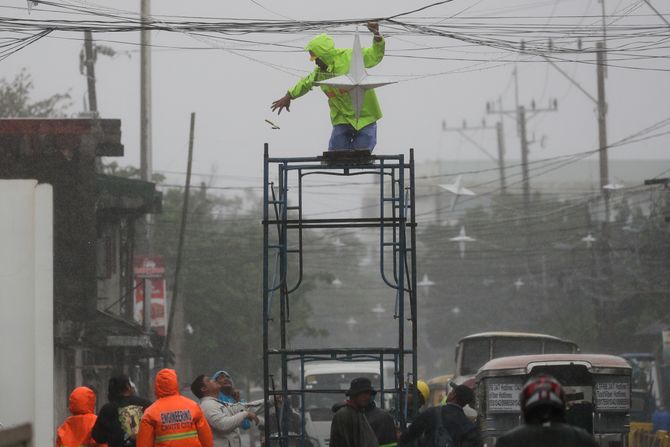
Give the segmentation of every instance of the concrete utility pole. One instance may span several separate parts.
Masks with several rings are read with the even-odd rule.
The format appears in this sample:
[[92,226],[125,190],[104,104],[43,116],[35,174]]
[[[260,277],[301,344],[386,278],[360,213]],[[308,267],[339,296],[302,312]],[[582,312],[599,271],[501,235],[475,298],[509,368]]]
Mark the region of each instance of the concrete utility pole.
[[531,106],[530,113],[528,117],[526,106],[520,105],[515,111],[503,110],[501,103],[497,109],[494,102],[487,103],[487,113],[492,114],[498,114],[505,115],[516,118],[517,126],[519,133],[521,151],[522,173],[522,177],[524,208],[526,212],[528,212],[530,201],[530,193],[529,158],[529,146],[533,141],[529,141],[527,135],[527,122],[533,117],[544,112],[554,112],[558,110],[557,105],[555,98],[550,104],[548,108],[536,108],[534,101]]
[[142,180],[151,181],[152,175],[152,152],[151,101],[152,97],[151,92],[151,38],[150,31],[145,27],[150,21],[150,0],[141,0],[141,15],[143,26],[141,33],[141,40],[140,97],[141,102],[140,107],[140,127],[141,139],[140,143],[141,159],[140,164]]
[[87,87],[89,107],[88,106],[90,112],[94,112],[97,117],[98,112],[95,71],[95,57],[93,49],[92,34],[90,31],[85,31],[84,48],[84,62],[87,81]]
[[[501,122],[497,122],[495,126],[488,126],[483,119],[481,126],[472,127],[468,127],[464,121],[463,127],[447,127],[443,122],[443,126],[442,130],[445,132],[456,132],[458,133],[476,147],[498,165],[500,182],[500,189],[502,194],[506,193],[506,185],[504,161],[504,155],[505,151],[504,146],[504,130]],[[497,151],[498,155],[497,157],[493,155],[484,147],[470,136],[467,132],[470,131],[477,131],[479,130],[496,130],[498,147]]]
[[529,144],[527,136],[526,119],[525,107],[522,104],[517,110],[519,127],[520,131],[521,149],[522,175],[523,196],[524,204],[524,209],[528,212],[530,201],[530,184],[528,164],[529,152],[528,146]]
[[[150,31],[146,28],[150,20],[150,0],[141,0],[141,18],[143,26],[141,31],[140,76],[140,169],[141,179],[145,181],[151,181],[153,168],[152,163],[151,88],[151,38]],[[152,291],[151,280],[145,281],[144,288],[145,330],[148,334],[151,330],[151,295]],[[147,214],[145,224],[145,246],[146,254],[150,256],[153,254],[152,231],[153,220],[151,214]],[[146,359],[146,383],[149,390],[151,382],[155,359],[151,357]]]
[[505,164],[504,163],[505,148],[504,129],[502,120],[496,123],[496,130],[498,146],[498,162],[501,194],[506,194]]
[[597,88],[598,110],[599,149],[600,181],[601,191],[605,185],[609,184],[607,142],[607,105],[605,97],[605,54],[604,45],[601,41],[596,43],[597,61]]

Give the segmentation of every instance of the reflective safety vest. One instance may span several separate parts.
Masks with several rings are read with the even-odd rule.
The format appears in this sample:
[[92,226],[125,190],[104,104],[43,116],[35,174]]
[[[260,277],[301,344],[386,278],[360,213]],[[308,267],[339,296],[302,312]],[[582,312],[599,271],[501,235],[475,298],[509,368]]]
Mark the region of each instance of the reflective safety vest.
[[213,443],[212,432],[198,404],[191,400],[179,394],[176,373],[169,369],[163,369],[157,374],[155,389],[158,399],[146,409],[142,417],[136,441],[136,447],[212,447]]

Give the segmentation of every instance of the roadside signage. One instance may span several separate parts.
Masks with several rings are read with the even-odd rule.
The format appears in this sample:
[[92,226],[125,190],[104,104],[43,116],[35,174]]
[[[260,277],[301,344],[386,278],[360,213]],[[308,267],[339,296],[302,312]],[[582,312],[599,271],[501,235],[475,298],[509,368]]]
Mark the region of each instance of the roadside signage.
[[598,381],[595,386],[595,400],[596,408],[601,411],[627,411],[630,407],[630,382],[624,377],[615,377]]
[[522,383],[503,383],[489,382],[487,385],[487,406],[488,412],[512,413],[520,411],[520,401],[519,399],[522,388]]
[[134,320],[142,325],[143,321],[145,287],[150,288],[151,318],[151,327],[158,334],[162,336],[166,334],[167,321],[166,317],[167,313],[167,308],[165,270],[164,258],[156,256],[157,257],[136,257],[134,261],[134,305],[133,310]]
[[150,348],[152,345],[149,335],[130,336],[120,335],[108,335],[107,338],[107,346],[114,347],[146,347]]

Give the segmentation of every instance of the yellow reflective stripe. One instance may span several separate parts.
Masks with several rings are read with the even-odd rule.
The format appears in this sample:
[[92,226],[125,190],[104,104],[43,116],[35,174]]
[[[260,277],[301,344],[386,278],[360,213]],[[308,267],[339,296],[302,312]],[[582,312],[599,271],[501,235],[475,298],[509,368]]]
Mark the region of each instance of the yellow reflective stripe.
[[397,442],[393,442],[391,443],[385,444],[383,445],[378,446],[380,447],[393,447],[397,446]]
[[192,431],[173,434],[164,435],[156,437],[155,440],[156,442],[160,442],[173,440],[177,440],[189,438],[197,437],[197,431]]

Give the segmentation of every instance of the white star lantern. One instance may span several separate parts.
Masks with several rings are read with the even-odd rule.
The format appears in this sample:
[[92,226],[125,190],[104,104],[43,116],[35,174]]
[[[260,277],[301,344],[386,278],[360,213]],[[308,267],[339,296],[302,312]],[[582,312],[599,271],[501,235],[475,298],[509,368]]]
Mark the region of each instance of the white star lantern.
[[465,255],[466,243],[471,242],[475,242],[477,239],[470,237],[466,235],[465,227],[461,226],[460,232],[458,236],[450,238],[450,241],[457,242],[459,246],[460,256],[462,260]]
[[320,85],[327,85],[348,92],[351,98],[354,107],[356,119],[358,121],[363,103],[366,90],[394,83],[397,81],[384,79],[380,77],[368,74],[365,68],[358,32],[355,33],[351,59],[349,68],[349,72],[345,75],[338,76],[327,80],[316,82]]

